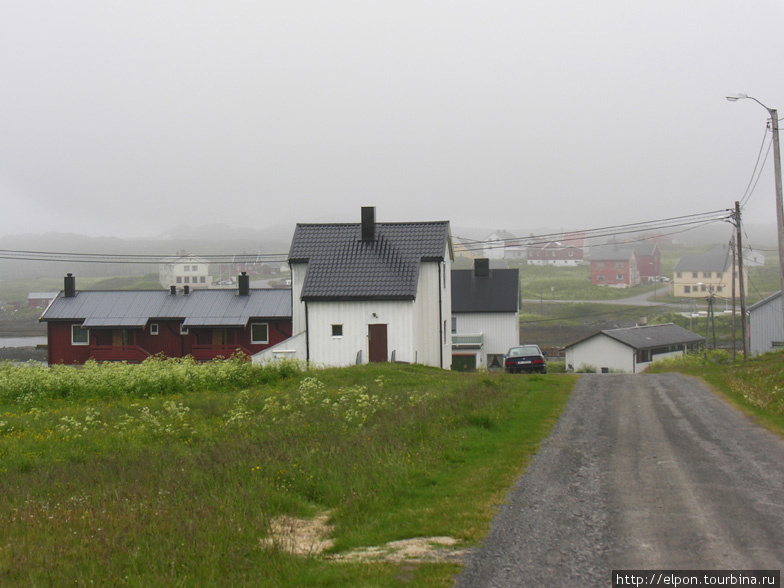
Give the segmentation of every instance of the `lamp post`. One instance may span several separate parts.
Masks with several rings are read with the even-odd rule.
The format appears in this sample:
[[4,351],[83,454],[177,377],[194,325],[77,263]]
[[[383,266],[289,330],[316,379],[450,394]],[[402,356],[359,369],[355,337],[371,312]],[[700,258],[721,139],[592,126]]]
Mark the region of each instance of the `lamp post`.
[[[771,121],[772,137],[774,153],[774,164],[776,199],[777,225],[779,258],[782,292],[781,296],[782,314],[784,318],[784,203],[782,199],[782,177],[779,138],[779,130],[777,110],[769,108],[764,104],[755,98],[746,94],[731,94],[726,96],[727,100],[735,102],[741,99],[750,99],[758,103],[769,113]],[[743,280],[742,274],[739,280]],[[743,334],[745,341],[746,333]]]

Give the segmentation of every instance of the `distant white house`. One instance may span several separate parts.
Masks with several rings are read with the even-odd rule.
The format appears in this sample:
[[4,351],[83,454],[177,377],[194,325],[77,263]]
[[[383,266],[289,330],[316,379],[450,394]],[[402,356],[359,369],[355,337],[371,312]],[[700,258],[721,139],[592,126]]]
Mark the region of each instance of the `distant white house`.
[[776,348],[784,347],[784,321],[782,317],[781,290],[748,308],[749,326],[749,350],[752,355],[756,355],[770,351]]
[[484,249],[483,253],[484,257],[491,259],[505,259],[508,249],[513,251],[512,257],[520,258],[524,256],[524,251],[516,242],[517,238],[512,234],[504,230],[498,230],[483,238],[484,245]]
[[209,272],[209,263],[206,259],[192,255],[183,255],[164,259],[159,266],[159,282],[163,288],[169,289],[172,285],[182,289],[187,285],[190,289],[201,288],[210,288],[213,278]]
[[588,367],[602,373],[618,372],[627,373],[638,373],[642,371],[655,360],[684,353],[689,350],[695,349],[704,343],[705,338],[679,326],[672,324],[665,324],[606,330],[601,331],[587,338],[566,346],[566,362],[568,370],[578,370]]
[[752,249],[744,249],[743,254],[743,260],[744,264],[748,267],[760,267],[765,265],[765,255],[760,251]]
[[451,312],[451,267],[453,256],[448,221],[376,223],[374,207],[363,207],[361,223],[321,224],[297,224],[289,254],[289,263],[291,268],[293,337],[253,357],[254,363],[287,357],[326,366],[343,366],[372,362],[395,361],[422,364],[451,369],[451,341],[449,327]]
[[473,269],[452,271],[452,365],[454,370],[471,370],[481,367],[494,367],[503,368],[503,356],[510,347],[519,345],[519,318],[520,286],[519,269],[492,269],[488,259],[477,259]]

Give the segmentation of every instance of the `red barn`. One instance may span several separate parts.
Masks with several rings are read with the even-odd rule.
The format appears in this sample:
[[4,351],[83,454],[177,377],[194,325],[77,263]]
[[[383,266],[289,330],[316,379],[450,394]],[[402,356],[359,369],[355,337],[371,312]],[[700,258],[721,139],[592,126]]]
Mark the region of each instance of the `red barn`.
[[238,350],[250,356],[291,336],[291,294],[288,290],[250,289],[248,275],[240,275],[238,290],[189,290],[188,286],[179,291],[174,287],[167,291],[76,291],[74,278],[70,273],[65,279],[65,288],[39,319],[47,323],[48,363],[83,364],[86,360],[139,362],[153,355],[162,354],[168,357],[183,357],[189,355],[200,361],[230,356]]

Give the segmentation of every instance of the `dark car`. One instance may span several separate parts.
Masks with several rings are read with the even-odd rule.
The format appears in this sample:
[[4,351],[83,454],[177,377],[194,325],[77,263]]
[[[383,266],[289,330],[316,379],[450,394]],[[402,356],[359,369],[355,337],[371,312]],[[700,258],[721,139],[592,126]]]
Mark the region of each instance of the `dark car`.
[[545,374],[547,371],[545,355],[537,345],[530,344],[510,348],[504,357],[504,363],[505,371],[509,373],[534,372]]

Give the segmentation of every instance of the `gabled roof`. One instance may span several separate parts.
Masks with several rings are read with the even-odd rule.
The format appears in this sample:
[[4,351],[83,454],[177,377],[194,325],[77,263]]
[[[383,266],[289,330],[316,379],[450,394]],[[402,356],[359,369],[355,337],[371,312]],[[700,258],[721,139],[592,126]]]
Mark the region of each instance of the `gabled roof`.
[[240,296],[236,290],[200,290],[191,290],[189,295],[173,295],[167,291],[78,291],[74,297],[69,298],[60,293],[41,317],[40,321],[82,321],[85,328],[142,328],[151,320],[182,319],[184,327],[217,327],[221,326],[244,327],[251,318],[291,318],[291,296],[288,290],[251,289],[248,296]]
[[375,223],[375,239],[362,241],[360,223],[340,224],[297,224],[289,254],[290,263],[307,263],[308,267],[301,294],[302,300],[340,300],[385,299],[390,300],[415,299],[421,261],[442,261],[447,254],[451,256],[449,221],[404,223]]
[[698,255],[687,255],[682,257],[674,267],[674,271],[693,271],[716,272],[723,272],[731,269],[732,261],[732,253],[727,247],[721,246],[715,248],[704,254]]
[[703,342],[705,338],[693,332],[674,324],[664,324],[660,325],[654,325],[615,329],[603,330],[591,336],[566,346],[567,349],[600,335],[604,335],[609,337],[637,350],[673,345]]
[[591,248],[590,259],[592,261],[626,261],[632,258],[632,256],[636,255],[633,247],[619,244],[610,244]]
[[770,295],[756,303],[748,307],[747,311],[750,312],[755,310],[770,303],[775,300],[781,297],[782,293],[783,292],[779,291]]
[[517,312],[519,308],[519,300],[520,282],[518,269],[490,269],[488,276],[476,276],[474,270],[452,270],[451,274],[452,286],[452,313],[487,312]]

